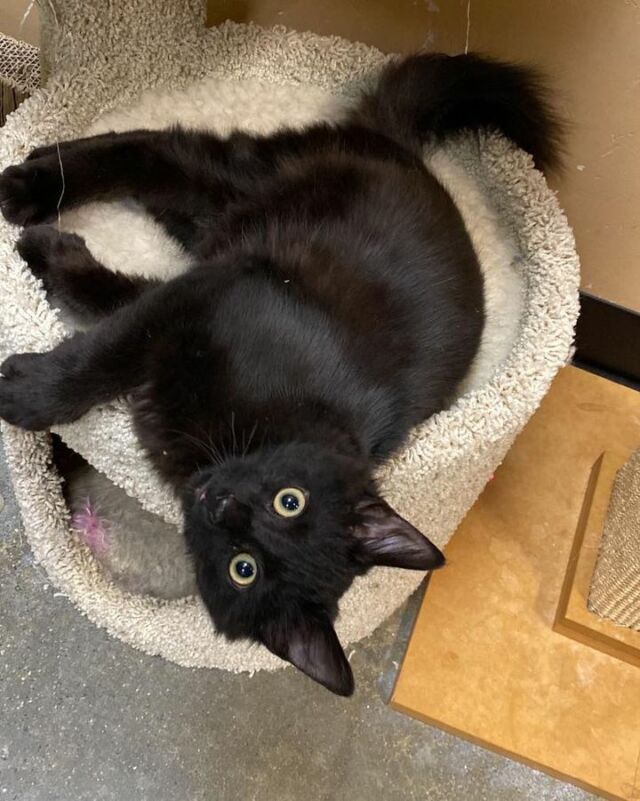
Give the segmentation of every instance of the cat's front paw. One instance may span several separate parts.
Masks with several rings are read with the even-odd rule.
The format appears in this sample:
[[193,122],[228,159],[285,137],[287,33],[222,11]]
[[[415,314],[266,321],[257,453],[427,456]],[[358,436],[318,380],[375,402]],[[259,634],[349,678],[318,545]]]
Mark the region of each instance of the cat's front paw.
[[33,273],[44,281],[46,289],[50,289],[47,285],[48,274],[59,258],[59,242],[62,234],[53,226],[44,224],[29,226],[23,230],[16,245],[16,249]]
[[22,164],[6,168],[0,175],[0,209],[4,217],[10,222],[22,226],[45,221],[54,215],[62,192],[62,177],[58,161],[53,155],[28,161]]
[[24,229],[16,245],[16,249],[34,274],[43,281],[46,291],[55,291],[57,287],[57,279],[61,273],[73,273],[86,271],[90,257],[83,239],[75,234],[58,230],[55,226],[45,224],[30,226]]
[[47,363],[47,354],[24,353],[11,356],[0,365],[0,417],[13,425],[30,430],[43,430],[49,428],[55,420],[55,412],[52,406],[53,401]]

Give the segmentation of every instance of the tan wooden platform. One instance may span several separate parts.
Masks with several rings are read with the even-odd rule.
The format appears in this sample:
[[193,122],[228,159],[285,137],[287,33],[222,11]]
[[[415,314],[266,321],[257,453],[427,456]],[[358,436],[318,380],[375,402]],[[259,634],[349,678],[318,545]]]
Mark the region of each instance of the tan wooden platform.
[[538,411],[447,548],[448,566],[434,575],[426,593],[392,699],[393,707],[613,799],[640,799],[640,667],[554,630],[570,557],[594,466],[606,450],[628,456],[640,443],[640,393],[573,368],[563,369]]

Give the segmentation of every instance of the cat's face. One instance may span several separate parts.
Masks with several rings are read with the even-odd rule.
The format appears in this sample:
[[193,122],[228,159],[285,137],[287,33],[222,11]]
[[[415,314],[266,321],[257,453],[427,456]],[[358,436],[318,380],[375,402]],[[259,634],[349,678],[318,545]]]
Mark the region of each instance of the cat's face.
[[185,495],[186,537],[194,557],[199,588],[217,629],[230,638],[248,638],[262,643],[337,694],[349,695],[353,689],[353,675],[332,625],[340,598],[355,578],[376,564],[427,570],[440,566],[445,561],[439,550],[381,500],[367,491],[367,471],[356,463],[310,444],[290,444],[263,451],[204,470],[194,476]]

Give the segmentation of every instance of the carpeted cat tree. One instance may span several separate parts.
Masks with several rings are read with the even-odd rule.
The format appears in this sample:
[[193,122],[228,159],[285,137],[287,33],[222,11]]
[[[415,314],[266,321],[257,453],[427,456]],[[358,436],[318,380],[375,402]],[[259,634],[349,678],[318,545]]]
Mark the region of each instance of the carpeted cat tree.
[[[202,0],[133,0],[119,4],[88,0],[50,0],[43,4],[43,55],[50,79],[12,115],[0,133],[0,169],[23,159],[33,147],[99,130],[165,126],[175,121],[225,132],[235,127],[264,132],[284,124],[301,125],[316,118],[338,118],[360,88],[372,80],[387,58],[369,46],[311,34],[228,23],[207,31]],[[495,134],[463,138],[424,156],[458,203],[478,254],[485,278],[489,321],[480,357],[455,404],[417,429],[406,446],[380,474],[381,483],[392,504],[440,546],[444,546],[569,357],[578,307],[578,264],[572,234],[551,190],[528,156]],[[58,476],[51,465],[50,437],[4,426],[5,447],[31,548],[53,582],[94,622],[136,647],[184,665],[241,670],[271,669],[284,665],[264,649],[217,639],[205,610],[195,597],[170,602],[123,592],[114,584],[71,530]],[[56,429],[65,442],[148,510],[179,526],[178,504],[148,467],[134,437],[129,411],[124,401],[94,410],[74,424]],[[134,208],[96,205],[63,216],[59,224],[82,233],[93,252],[106,263],[126,270],[166,275],[186,267],[185,255]],[[13,249],[20,230],[0,219],[0,357],[16,351],[49,349],[68,332],[64,323],[47,303],[42,288]],[[337,630],[345,645],[370,634],[418,585],[423,575],[380,567],[355,583],[342,601]]]

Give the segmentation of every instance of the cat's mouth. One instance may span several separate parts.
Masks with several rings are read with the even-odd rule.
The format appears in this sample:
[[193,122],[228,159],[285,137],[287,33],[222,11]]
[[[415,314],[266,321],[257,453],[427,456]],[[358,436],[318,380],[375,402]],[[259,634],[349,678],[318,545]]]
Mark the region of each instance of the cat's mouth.
[[191,497],[195,503],[201,504],[206,503],[210,495],[211,485],[210,477],[203,478],[201,475],[198,479],[192,480],[187,497]]

